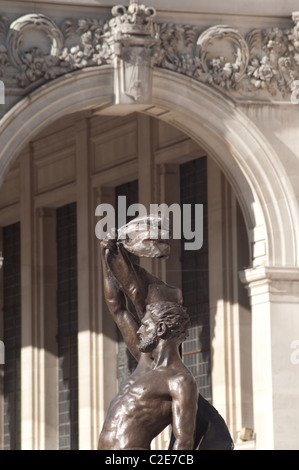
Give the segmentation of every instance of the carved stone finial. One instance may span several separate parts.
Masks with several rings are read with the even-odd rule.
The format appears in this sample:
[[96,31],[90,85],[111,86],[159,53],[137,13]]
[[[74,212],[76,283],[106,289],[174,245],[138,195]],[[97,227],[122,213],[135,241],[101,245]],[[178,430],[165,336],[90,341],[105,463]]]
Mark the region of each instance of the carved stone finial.
[[155,9],[144,5],[140,5],[135,2],[131,2],[128,8],[121,5],[118,5],[112,8],[112,13],[114,17],[109,23],[109,25],[114,36],[119,41],[125,40],[128,42],[129,40],[134,43],[133,45],[145,44],[149,43],[156,42],[156,39],[153,28],[153,18],[156,14]]
[[160,43],[157,35],[154,31],[153,22],[153,18],[156,14],[156,9],[142,5],[132,0],[127,8],[121,5],[113,6],[112,13],[114,17],[109,23],[110,33],[109,42],[115,57],[114,61],[116,78],[115,83],[115,96],[116,104],[125,104],[134,103],[151,104],[152,75],[152,59],[154,52],[154,46]]

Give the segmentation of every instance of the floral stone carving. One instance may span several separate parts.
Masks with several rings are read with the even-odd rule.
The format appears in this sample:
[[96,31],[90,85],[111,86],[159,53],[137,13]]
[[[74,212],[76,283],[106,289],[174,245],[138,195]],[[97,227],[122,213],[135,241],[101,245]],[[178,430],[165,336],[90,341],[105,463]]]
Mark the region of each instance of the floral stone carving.
[[[225,25],[217,25],[200,32],[197,26],[154,22],[155,10],[131,1],[129,8],[119,5],[112,9],[113,18],[107,21],[100,19],[69,19],[59,26],[52,19],[41,14],[28,14],[9,24],[8,18],[0,17],[0,77],[13,93],[17,90],[23,90],[23,95],[46,82],[60,76],[82,68],[110,64],[115,67],[116,102],[150,102],[151,88],[151,74],[153,65],[185,75],[219,89],[240,99],[289,100],[294,81],[299,79],[299,13],[293,14],[294,27],[287,29],[275,28],[268,30],[252,30],[245,37],[235,28]],[[39,44],[26,50],[24,45],[32,30],[38,31],[48,43],[48,51],[42,50]]]

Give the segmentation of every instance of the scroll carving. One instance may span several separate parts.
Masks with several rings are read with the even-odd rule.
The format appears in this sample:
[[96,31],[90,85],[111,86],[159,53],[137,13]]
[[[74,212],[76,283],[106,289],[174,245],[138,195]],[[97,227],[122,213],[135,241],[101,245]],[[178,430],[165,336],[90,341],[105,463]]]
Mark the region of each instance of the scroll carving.
[[[209,76],[209,82],[224,88],[229,88],[233,87],[244,78],[247,68],[249,60],[249,51],[248,44],[240,33],[235,29],[228,26],[216,26],[211,28],[210,28],[200,35],[197,44],[200,48],[199,54],[200,54],[203,71]],[[222,56],[215,58],[208,59],[209,47],[218,41],[226,41],[231,48],[235,60],[232,63]]]

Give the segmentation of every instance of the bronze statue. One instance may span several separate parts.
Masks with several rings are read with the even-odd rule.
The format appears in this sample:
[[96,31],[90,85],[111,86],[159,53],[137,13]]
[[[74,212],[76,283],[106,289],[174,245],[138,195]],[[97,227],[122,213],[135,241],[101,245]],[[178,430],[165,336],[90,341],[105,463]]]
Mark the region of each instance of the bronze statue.
[[[102,259],[105,297],[109,309],[121,332],[128,349],[138,362],[137,368],[121,387],[120,391],[111,402],[99,440],[98,450],[149,450],[152,440],[171,423],[173,430],[170,448],[174,450],[211,449],[233,449],[233,444],[224,421],[213,407],[198,394],[196,383],[192,375],[182,362],[179,350],[180,344],[186,339],[189,318],[182,304],[182,294],[180,289],[168,285],[139,266],[131,263],[123,242],[112,239],[101,241],[101,255]],[[159,238],[155,240],[143,239],[143,247],[148,253],[150,244],[155,257],[163,257],[170,252],[167,248],[168,240]],[[128,298],[132,303],[136,312],[130,311],[128,307]]]

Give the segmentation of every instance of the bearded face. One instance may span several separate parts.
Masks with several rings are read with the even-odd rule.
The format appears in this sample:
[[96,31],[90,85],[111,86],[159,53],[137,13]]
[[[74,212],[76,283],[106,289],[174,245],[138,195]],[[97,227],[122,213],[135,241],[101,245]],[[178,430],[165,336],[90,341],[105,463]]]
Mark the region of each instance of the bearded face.
[[158,343],[158,337],[157,332],[156,325],[148,314],[147,314],[142,321],[141,326],[137,333],[140,339],[139,348],[140,352],[145,353],[149,353],[153,351],[156,347]]
[[157,339],[157,335],[153,333],[154,334],[149,335],[145,338],[141,338],[139,345],[138,345],[140,352],[145,353],[149,353],[153,351],[156,347],[158,342]]

